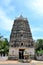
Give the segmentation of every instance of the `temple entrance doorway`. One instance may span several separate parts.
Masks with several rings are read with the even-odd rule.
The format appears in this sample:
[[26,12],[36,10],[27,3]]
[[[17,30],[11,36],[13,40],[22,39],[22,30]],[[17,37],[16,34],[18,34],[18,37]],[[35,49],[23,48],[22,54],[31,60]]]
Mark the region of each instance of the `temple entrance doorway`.
[[24,50],[26,49],[19,49],[19,59],[24,59],[24,55],[22,54],[24,54]]

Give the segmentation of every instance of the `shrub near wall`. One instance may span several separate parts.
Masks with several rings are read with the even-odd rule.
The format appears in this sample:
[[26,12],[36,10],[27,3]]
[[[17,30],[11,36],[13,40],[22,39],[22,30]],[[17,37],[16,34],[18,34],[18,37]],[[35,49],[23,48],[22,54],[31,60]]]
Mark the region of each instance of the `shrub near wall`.
[[37,60],[43,60],[43,39],[39,39],[36,41],[35,50],[35,55]]

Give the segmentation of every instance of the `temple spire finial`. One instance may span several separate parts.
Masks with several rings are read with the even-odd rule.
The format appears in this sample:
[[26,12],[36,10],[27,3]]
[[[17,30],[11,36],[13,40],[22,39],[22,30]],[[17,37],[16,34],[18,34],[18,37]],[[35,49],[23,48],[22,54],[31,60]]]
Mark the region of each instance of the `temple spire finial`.
[[23,18],[22,14],[21,13],[20,18]]

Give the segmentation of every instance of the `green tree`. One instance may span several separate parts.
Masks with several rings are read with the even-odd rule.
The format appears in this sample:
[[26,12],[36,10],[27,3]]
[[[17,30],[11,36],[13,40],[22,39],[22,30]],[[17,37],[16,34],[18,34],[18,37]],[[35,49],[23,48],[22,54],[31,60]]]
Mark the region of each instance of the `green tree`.
[[4,53],[7,54],[8,54],[9,50],[9,43],[7,39],[5,38],[4,42],[3,40],[2,48],[4,49]]
[[38,39],[35,44],[35,52],[39,55],[43,54],[43,39]]
[[36,48],[37,49],[38,49],[42,48],[43,50],[43,39],[38,39],[36,42],[36,46],[35,44]]
[[4,56],[6,53],[8,56],[9,48],[9,43],[7,39],[5,38],[6,39],[1,39],[1,35],[0,37],[0,51],[1,55],[3,52]]

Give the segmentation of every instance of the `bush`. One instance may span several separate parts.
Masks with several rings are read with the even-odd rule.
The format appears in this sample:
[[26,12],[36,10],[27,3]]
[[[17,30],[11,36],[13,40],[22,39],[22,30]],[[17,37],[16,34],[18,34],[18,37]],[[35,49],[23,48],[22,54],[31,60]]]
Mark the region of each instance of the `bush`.
[[43,55],[43,50],[39,50],[36,52],[38,56],[39,56]]

